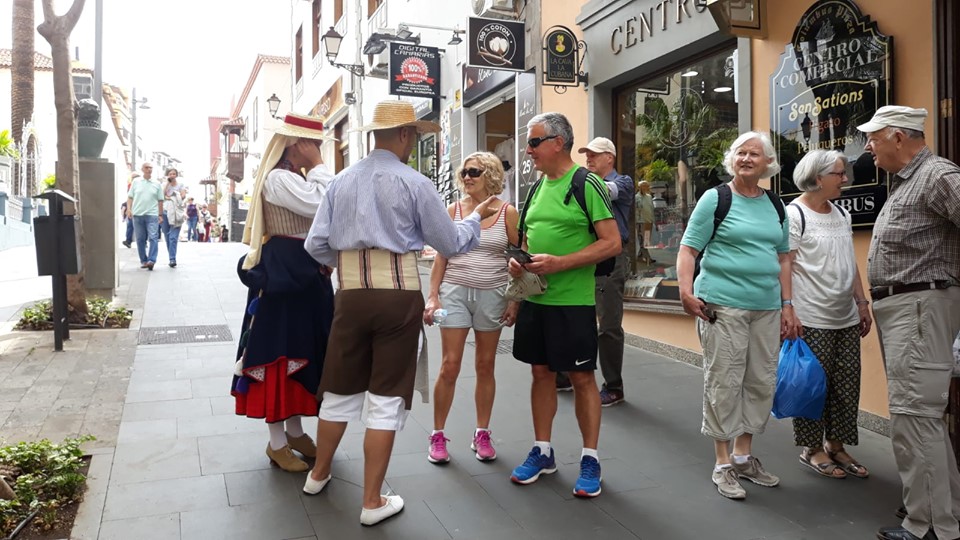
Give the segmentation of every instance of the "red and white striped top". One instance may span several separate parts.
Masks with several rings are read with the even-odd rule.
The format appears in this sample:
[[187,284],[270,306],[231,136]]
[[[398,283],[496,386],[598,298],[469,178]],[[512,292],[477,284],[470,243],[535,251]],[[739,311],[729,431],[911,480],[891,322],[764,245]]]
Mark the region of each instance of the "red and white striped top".
[[[456,255],[449,259],[444,273],[443,282],[479,289],[493,289],[507,285],[508,278],[507,264],[504,252],[509,244],[506,220],[506,210],[509,204],[503,203],[495,221],[489,226],[482,227],[479,246],[464,254]],[[463,219],[459,200],[455,205],[454,222]]]

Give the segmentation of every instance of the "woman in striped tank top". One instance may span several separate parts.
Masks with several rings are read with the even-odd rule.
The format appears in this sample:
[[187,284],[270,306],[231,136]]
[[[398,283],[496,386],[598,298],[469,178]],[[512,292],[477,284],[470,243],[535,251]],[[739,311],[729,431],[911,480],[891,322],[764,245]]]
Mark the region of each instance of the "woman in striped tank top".
[[[497,199],[501,211],[483,221],[479,246],[467,253],[447,259],[437,254],[431,273],[429,298],[425,308],[424,321],[433,325],[433,312],[442,307],[449,313],[440,324],[443,356],[440,372],[434,388],[434,429],[430,437],[428,460],[433,463],[447,463],[450,459],[443,430],[453,400],[467,336],[472,327],[476,343],[476,400],[477,423],[471,446],[478,460],[491,461],[497,457],[491,442],[489,425],[495,393],[494,361],[502,327],[514,325],[519,304],[504,299],[508,276],[504,250],[511,244],[518,244],[518,210],[507,202]],[[470,214],[476,206],[492,195],[502,194],[504,186],[504,172],[500,159],[490,152],[476,152],[467,157],[457,176],[458,187],[465,197],[448,207],[451,218],[457,221]]]

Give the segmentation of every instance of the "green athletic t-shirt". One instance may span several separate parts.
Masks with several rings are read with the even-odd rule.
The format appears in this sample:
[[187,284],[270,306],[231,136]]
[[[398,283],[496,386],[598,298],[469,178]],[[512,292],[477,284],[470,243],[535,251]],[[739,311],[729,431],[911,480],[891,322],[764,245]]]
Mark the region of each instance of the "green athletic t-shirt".
[[[544,178],[529,205],[524,224],[528,253],[562,256],[579,251],[596,241],[596,237],[589,232],[587,217],[578,203],[575,196],[571,193],[568,202],[563,201],[569,192],[576,166],[558,179]],[[546,275],[548,286],[544,294],[528,297],[528,301],[545,305],[595,305],[595,264]],[[585,183],[585,200],[590,215],[594,222],[613,218],[608,189],[601,178],[591,173]]]
[[780,269],[778,254],[789,253],[789,220],[786,216],[780,228],[778,212],[766,194],[752,199],[733,193],[729,212],[720,225],[712,241],[714,213],[718,203],[718,191],[710,188],[700,199],[691,215],[680,244],[704,252],[700,272],[694,283],[694,294],[707,302],[745,310],[779,310],[781,306],[779,275]]

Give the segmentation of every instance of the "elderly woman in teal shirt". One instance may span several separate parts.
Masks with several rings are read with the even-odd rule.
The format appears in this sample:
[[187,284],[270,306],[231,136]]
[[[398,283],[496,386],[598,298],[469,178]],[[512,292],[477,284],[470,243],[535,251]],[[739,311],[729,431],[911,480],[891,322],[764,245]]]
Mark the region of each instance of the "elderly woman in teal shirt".
[[[697,203],[682,239],[677,264],[681,299],[685,312],[696,317],[704,358],[703,434],[714,439],[716,460],[712,478],[720,494],[731,499],[743,499],[747,495],[738,479],[745,479],[762,486],[775,487],[780,479],[766,470],[752,452],[752,436],[763,432],[771,410],[776,377],[778,348],[781,337],[795,337],[801,328],[791,305],[791,263],[789,257],[789,228],[780,198],[758,186],[759,181],[777,174],[780,168],[770,139],[762,133],[748,131],[736,139],[724,157],[725,168],[733,177],[732,182],[707,191]],[[724,190],[730,202],[728,213],[714,231],[714,214]],[[694,279],[695,259],[702,252],[700,274]]]

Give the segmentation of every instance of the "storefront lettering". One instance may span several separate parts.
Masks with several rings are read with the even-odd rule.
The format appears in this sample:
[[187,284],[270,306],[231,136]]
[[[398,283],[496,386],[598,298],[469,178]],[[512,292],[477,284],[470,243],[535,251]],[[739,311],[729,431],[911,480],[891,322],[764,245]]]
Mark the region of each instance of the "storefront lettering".
[[864,212],[871,212],[875,210],[876,206],[875,195],[866,195],[862,196],[849,198],[842,198],[837,200],[835,203],[842,207],[851,215]]
[[[689,0],[660,0],[653,6],[635,16],[631,16],[612,30],[610,43],[612,52],[616,55],[623,51],[645,41],[645,39],[653,37],[656,18],[655,12],[659,12],[660,26],[660,31],[666,31],[668,27],[668,15],[672,4],[675,8],[675,22],[680,25],[685,18],[690,19],[692,15],[688,8]],[[695,0],[694,5],[696,13],[702,13],[706,8],[699,0]]]
[[834,94],[825,99],[820,97],[815,98],[813,102],[799,103],[793,103],[790,107],[790,112],[788,117],[790,121],[795,121],[803,114],[819,115],[823,110],[832,108],[838,106],[844,106],[864,100],[864,90],[859,90],[846,93]]

